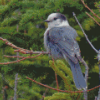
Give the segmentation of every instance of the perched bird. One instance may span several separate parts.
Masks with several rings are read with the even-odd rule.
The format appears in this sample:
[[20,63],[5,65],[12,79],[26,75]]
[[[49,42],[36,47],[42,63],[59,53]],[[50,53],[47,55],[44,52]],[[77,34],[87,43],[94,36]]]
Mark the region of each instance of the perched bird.
[[83,75],[78,61],[81,57],[80,50],[79,46],[76,40],[77,35],[78,36],[75,30],[75,29],[72,28],[69,24],[66,18],[63,14],[57,13],[53,13],[51,14],[50,14],[45,22],[46,22],[48,23],[48,27],[45,32],[44,35],[44,46],[48,53],[49,51],[51,55],[52,55],[54,59],[63,58],[68,62],[71,68],[73,76],[74,82],[76,86],[77,89],[83,89],[85,90],[87,88],[85,80]]

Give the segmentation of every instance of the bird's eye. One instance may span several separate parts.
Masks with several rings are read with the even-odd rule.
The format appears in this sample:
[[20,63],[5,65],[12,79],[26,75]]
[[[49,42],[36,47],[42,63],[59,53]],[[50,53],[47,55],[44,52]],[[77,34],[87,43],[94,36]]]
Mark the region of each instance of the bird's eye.
[[57,18],[54,18],[54,20],[57,20]]

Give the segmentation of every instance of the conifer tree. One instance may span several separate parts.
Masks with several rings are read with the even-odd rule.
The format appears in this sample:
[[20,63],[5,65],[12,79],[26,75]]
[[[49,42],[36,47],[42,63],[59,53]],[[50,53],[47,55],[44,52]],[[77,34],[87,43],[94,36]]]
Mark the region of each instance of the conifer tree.
[[[47,25],[44,21],[50,13],[56,12],[64,14],[67,18],[69,22],[69,23],[77,32],[79,36],[77,38],[77,42],[78,40],[80,46],[82,55],[87,61],[90,66],[90,72],[93,73],[98,73],[98,68],[93,66],[97,66],[96,60],[94,60],[94,59],[96,55],[95,54],[89,46],[85,39],[83,34],[80,28],[72,15],[73,10],[77,15],[78,20],[79,20],[87,34],[92,43],[94,44],[97,49],[100,49],[99,44],[100,39],[99,30],[98,32],[99,26],[95,23],[93,19],[86,15],[86,11],[91,15],[98,21],[96,22],[100,22],[100,20],[96,17],[86,8],[85,7],[80,0],[1,0],[0,3],[0,37],[4,38],[8,40],[19,47],[35,51],[40,51],[45,50],[43,44],[43,35],[47,26]],[[5,82],[6,80],[8,85],[9,83],[9,88],[6,90],[8,95],[8,99],[11,99],[14,95],[13,96],[14,92],[13,90],[14,86],[14,75],[19,72],[18,77],[19,77],[17,91],[18,96],[18,100],[39,100],[41,99],[44,92],[45,92],[45,88],[37,84],[31,82],[30,80],[26,79],[26,75],[34,79],[39,82],[46,84],[55,88],[57,86],[53,83],[55,80],[54,72],[57,72],[58,76],[59,85],[60,89],[64,90],[69,90],[69,84],[71,90],[76,90],[75,86],[73,82],[72,75],[71,71],[67,63],[63,63],[65,62],[60,60],[55,61],[55,65],[53,67],[52,64],[53,63],[47,55],[42,55],[35,59],[28,59],[24,61],[21,62],[8,65],[0,65],[0,73],[4,72]],[[77,98],[78,94],[72,95],[74,94],[58,92],[50,89],[45,96],[45,100],[53,100],[51,99],[58,100],[56,99],[65,100],[73,100],[71,99],[77,100]],[[4,42],[0,40],[0,62],[6,62],[16,60],[16,58],[5,58],[4,55],[16,55],[13,48],[7,46]],[[85,3],[99,16],[100,16],[100,12],[99,7],[100,4],[99,0],[90,0],[92,1],[85,0]],[[0,87],[0,91],[3,90],[3,83],[1,78],[0,79],[0,83],[2,83]],[[27,56],[30,54],[23,54],[19,53],[20,56]],[[82,71],[85,72],[85,68],[81,65]],[[78,100],[82,100],[83,96],[83,94],[82,94]],[[4,99],[3,98],[2,94],[0,94],[0,100]],[[56,69],[52,68],[55,66]],[[0,76],[1,77],[2,77],[2,73]],[[91,87],[91,85],[88,86]]]

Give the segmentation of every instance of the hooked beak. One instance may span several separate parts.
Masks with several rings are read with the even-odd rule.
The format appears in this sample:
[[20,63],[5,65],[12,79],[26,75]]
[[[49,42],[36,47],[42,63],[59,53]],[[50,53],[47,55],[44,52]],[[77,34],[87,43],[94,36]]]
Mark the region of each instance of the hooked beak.
[[48,23],[49,22],[51,21],[48,20],[43,20]]

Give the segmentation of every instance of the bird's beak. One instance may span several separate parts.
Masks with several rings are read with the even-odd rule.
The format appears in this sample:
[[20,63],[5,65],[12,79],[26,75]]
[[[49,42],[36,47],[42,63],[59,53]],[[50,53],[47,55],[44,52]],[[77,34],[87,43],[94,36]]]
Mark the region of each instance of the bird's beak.
[[48,20],[43,20],[48,23],[49,22],[51,21]]

